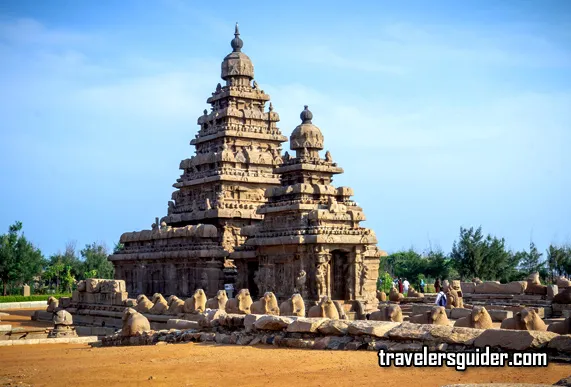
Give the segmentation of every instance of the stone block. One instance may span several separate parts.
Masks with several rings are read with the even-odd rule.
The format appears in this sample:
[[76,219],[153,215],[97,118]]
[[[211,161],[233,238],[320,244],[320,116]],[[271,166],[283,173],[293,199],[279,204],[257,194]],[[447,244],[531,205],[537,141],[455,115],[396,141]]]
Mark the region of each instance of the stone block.
[[0,347],[8,346],[12,346],[12,341],[14,340],[0,340]]
[[121,292],[117,293],[112,293],[113,295],[112,305],[117,305],[121,306],[125,305],[125,304],[129,297],[127,292]]
[[32,308],[35,306],[30,302],[21,302],[19,306],[20,309],[27,309]]
[[487,346],[509,350],[524,351],[524,350],[537,349],[546,347],[551,340],[558,335],[552,332],[536,331],[522,331],[498,329],[489,329],[482,332],[474,341],[474,346],[481,348]]
[[263,315],[254,314],[250,314],[245,316],[244,321],[245,332],[250,332],[254,330],[255,328],[255,323],[258,319],[262,317]]
[[194,321],[183,320],[177,319],[169,319],[167,322],[167,329],[177,329],[181,330],[192,329],[199,329],[200,327],[198,322]]
[[40,344],[40,341],[43,340],[47,340],[45,339],[21,339],[19,340],[11,340],[13,346],[18,345],[31,345]]
[[343,320],[332,320],[326,319],[318,328],[319,333],[326,335],[344,335],[348,333],[349,321]]
[[80,301],[80,293],[76,290],[72,292],[72,301],[75,303],[79,303]]
[[[95,298],[95,294],[97,293],[83,293],[83,302],[89,304],[96,304]],[[100,299],[98,298],[97,298],[98,300]]]
[[348,336],[342,337],[336,337],[334,336],[330,338],[330,339],[327,346],[327,349],[334,350],[340,349],[344,349],[347,344],[352,341],[353,341],[353,338]]
[[301,339],[295,338],[284,338],[280,340],[279,341],[279,346],[283,347],[294,348],[298,348],[302,349],[307,348],[313,348],[315,343],[314,340]]
[[470,316],[472,312],[472,310],[471,309],[461,308],[452,308],[454,309],[450,309],[450,311],[449,318],[454,319],[458,319],[464,317]]
[[59,298],[59,306],[64,309],[69,307],[71,305],[72,299],[69,297],[63,297]]
[[52,312],[42,311],[35,311],[34,314],[34,319],[37,321],[47,321],[51,322],[53,318],[53,314]]
[[494,322],[501,322],[506,319],[508,318],[512,318],[513,316],[513,312],[508,310],[488,310],[488,312],[490,316]]
[[313,333],[317,332],[318,328],[328,319],[322,318],[302,318],[300,317],[287,326],[287,332]]
[[463,294],[471,294],[475,293],[475,288],[476,284],[472,282],[461,282],[461,287]]
[[295,320],[289,317],[269,315],[264,315],[257,320],[254,325],[256,329],[263,330],[272,330],[277,331],[285,329],[290,324]]
[[401,323],[392,322],[374,321],[366,321],[359,320],[355,321],[352,321],[349,323],[348,332],[351,335],[359,336],[360,335],[368,335],[376,337],[386,337],[387,332],[391,331],[392,329],[401,325]]
[[3,324],[5,325],[0,325],[0,333],[7,332],[11,331],[12,329],[12,325],[8,324]]
[[23,291],[22,293],[24,297],[29,297],[31,295],[30,286],[28,285],[24,285],[23,287]]
[[561,354],[567,354],[567,355],[571,354],[571,335],[559,335],[559,336],[552,338],[548,345],[548,348],[556,351],[560,353]]
[[107,335],[107,331],[105,327],[92,327],[92,335],[102,336],[106,336]]
[[558,286],[556,285],[547,285],[547,298],[548,300],[552,300],[554,296],[558,294]]
[[426,312],[431,310],[435,305],[425,304],[413,304],[412,307],[412,313],[410,314],[415,315],[422,314]]
[[82,326],[76,326],[76,333],[80,336],[91,336],[92,334],[92,327]]
[[246,315],[238,314],[222,314],[218,319],[220,325],[223,326],[231,328],[243,328],[244,326],[244,320]]
[[447,326],[429,325],[430,329],[429,332],[432,339],[429,341],[438,342],[443,342],[448,344],[467,345],[472,345],[474,341],[484,330],[469,328],[455,327]]
[[387,332],[387,336],[392,339],[403,340],[423,340],[430,337],[430,330],[432,329],[432,325],[428,324],[418,324],[405,322],[399,324],[397,323],[392,323],[398,325]]

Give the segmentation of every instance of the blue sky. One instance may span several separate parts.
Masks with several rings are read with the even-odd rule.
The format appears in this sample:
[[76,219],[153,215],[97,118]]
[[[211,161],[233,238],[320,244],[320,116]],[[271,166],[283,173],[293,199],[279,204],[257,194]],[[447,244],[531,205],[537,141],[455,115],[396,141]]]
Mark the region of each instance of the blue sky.
[[229,51],[235,21],[239,21],[245,51],[254,62],[257,83],[269,94],[281,120],[279,127],[287,137],[296,126],[304,104],[308,104],[325,137],[325,146],[346,173],[336,178],[333,184],[351,186],[368,219],[365,225],[376,230],[380,247],[388,252],[413,246],[421,251],[430,245],[449,251],[461,227],[482,225],[485,232],[505,237],[511,249],[526,249],[531,237],[543,251],[550,243],[571,243],[571,1],[417,1],[289,2],[115,1],[13,0],[0,3],[0,225],[3,233],[14,220],[23,221],[25,233],[48,255],[62,249],[69,240],[80,246],[99,240],[111,247],[123,232],[149,228],[155,217],[165,215],[180,161],[195,152],[189,143],[197,131],[196,119],[207,106],[206,99],[220,80],[220,62]]

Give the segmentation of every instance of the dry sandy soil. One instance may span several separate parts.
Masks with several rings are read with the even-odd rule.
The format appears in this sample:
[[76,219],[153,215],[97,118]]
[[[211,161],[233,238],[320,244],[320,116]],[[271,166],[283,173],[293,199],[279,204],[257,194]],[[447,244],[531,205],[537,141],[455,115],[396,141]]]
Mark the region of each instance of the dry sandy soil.
[[[571,365],[561,364],[552,364],[546,369],[496,368],[476,368],[461,372],[448,368],[379,368],[376,353],[367,351],[327,351],[284,349],[261,345],[253,347],[229,346],[186,343],[169,345],[131,347],[92,348],[87,345],[30,345],[7,347],[0,347],[0,386],[109,386],[113,385],[130,386],[218,386],[222,385],[241,386],[368,386],[376,385],[406,387],[434,387],[458,383],[520,382],[552,384],[564,377],[571,375]],[[38,323],[29,321],[30,311],[9,311],[20,315],[2,319],[25,326]]]

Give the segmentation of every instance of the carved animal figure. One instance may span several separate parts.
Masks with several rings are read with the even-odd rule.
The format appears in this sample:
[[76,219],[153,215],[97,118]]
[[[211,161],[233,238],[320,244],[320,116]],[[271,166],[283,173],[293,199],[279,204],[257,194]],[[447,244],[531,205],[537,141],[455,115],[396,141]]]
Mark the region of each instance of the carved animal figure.
[[207,300],[206,307],[206,308],[211,309],[216,309],[225,310],[226,304],[228,300],[228,298],[225,290],[219,290],[216,296],[211,298]]
[[403,294],[398,292],[398,291],[394,285],[393,286],[390,291],[389,296],[389,300],[395,302],[399,302],[403,300],[404,298]]
[[205,312],[206,306],[207,298],[205,293],[203,289],[198,289],[194,292],[193,297],[187,298],[184,304],[184,313],[197,314]]
[[536,272],[531,274],[530,275],[527,280],[527,287],[525,290],[525,294],[533,294],[546,295],[547,293],[547,286],[541,284],[539,277],[539,274],[540,273]]
[[446,314],[446,309],[441,306],[435,306],[431,310],[421,314],[411,316],[409,321],[412,323],[424,324],[445,325],[449,325],[449,320]]
[[153,306],[149,311],[148,313],[150,314],[161,315],[166,313],[168,309],[168,304],[165,298],[159,293],[155,293],[152,298]]
[[91,278],[86,280],[86,291],[89,293],[98,293],[100,290],[100,283],[104,280]]
[[565,277],[563,276],[559,276],[561,277],[557,277],[556,282],[557,287],[560,288],[567,288],[571,287],[571,281]]
[[318,317],[334,319],[338,319],[340,318],[338,310],[335,304],[328,296],[324,296],[319,303],[319,304],[314,306],[310,308],[308,313],[308,317]]
[[281,303],[280,308],[280,315],[285,316],[292,316],[305,317],[305,304],[301,294],[295,293],[287,300]]
[[383,306],[379,308],[379,310],[374,312],[369,315],[369,320],[380,321],[403,322],[403,318],[402,311],[399,305],[391,304],[392,305]]
[[266,292],[262,298],[252,304],[250,309],[252,314],[260,314],[277,315],[281,314],[278,306],[277,300],[273,292]]
[[460,308],[463,307],[463,303],[460,298],[457,291],[453,288],[453,287],[449,286],[448,287],[445,293],[446,293],[447,300],[446,309]]
[[505,319],[501,324],[501,329],[524,330],[529,330],[546,331],[547,327],[536,311],[532,309],[524,309],[514,315],[514,317]]
[[69,326],[73,325],[73,319],[71,314],[65,310],[61,309],[54,313],[53,318],[52,320],[55,326],[62,325]]
[[245,314],[251,314],[251,306],[253,302],[248,289],[242,289],[237,293],[235,298],[229,299],[226,304],[226,313]]
[[149,312],[154,305],[144,294],[142,294],[137,297],[137,306],[136,304],[135,310],[140,313],[149,313]]
[[488,312],[484,307],[480,306],[475,306],[472,311],[470,316],[463,317],[457,320],[454,325],[456,327],[465,327],[479,329],[489,329],[493,328],[492,319]]
[[147,318],[142,314],[138,312],[132,308],[125,308],[122,319],[122,323],[121,336],[126,337],[134,336],[143,332],[150,331],[150,324]]
[[385,292],[380,290],[377,290],[376,293],[376,297],[379,302],[386,302],[387,298],[387,296]]
[[58,310],[59,306],[59,300],[56,298],[52,296],[50,296],[47,301],[47,304],[48,306],[46,310],[48,312],[55,312]]
[[566,335],[571,334],[571,317],[567,317],[562,321],[558,322],[554,322],[549,325],[547,329],[547,331],[552,332],[559,334],[564,334]]
[[421,293],[416,291],[413,287],[414,286],[410,285],[409,288],[407,295],[407,297],[422,298],[424,298],[424,294]]
[[86,290],[86,281],[84,280],[80,280],[77,284],[77,291],[80,292],[85,292]]
[[558,304],[571,304],[571,288],[566,288],[561,292],[554,296],[552,302]]
[[176,296],[170,296],[168,302],[167,300],[168,308],[168,309],[166,313],[168,315],[177,315],[183,313],[184,313],[184,309],[185,301],[180,299]]

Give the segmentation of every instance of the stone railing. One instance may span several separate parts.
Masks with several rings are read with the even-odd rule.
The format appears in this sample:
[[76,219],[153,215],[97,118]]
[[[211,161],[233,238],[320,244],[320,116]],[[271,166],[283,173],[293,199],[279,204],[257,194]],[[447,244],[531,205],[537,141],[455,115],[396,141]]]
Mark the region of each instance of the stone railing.
[[148,332],[131,337],[122,337],[120,332],[102,339],[102,346],[133,345],[152,345],[160,343],[197,342],[213,342],[221,344],[254,345],[259,343],[291,348],[367,350],[377,351],[383,349],[390,351],[421,351],[424,345],[435,351],[464,351],[488,346],[497,351],[540,351],[562,360],[571,361],[571,335],[559,335],[551,332],[492,329],[484,330],[437,325],[370,321],[355,321],[264,315],[246,315],[228,314],[213,309],[197,321],[169,320],[168,325],[174,329]]

